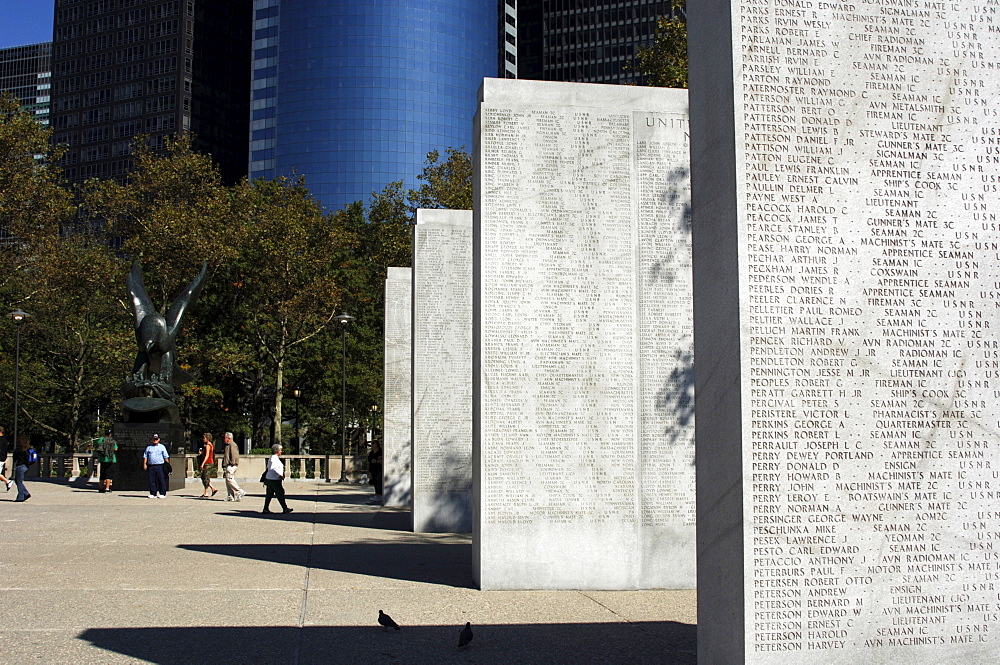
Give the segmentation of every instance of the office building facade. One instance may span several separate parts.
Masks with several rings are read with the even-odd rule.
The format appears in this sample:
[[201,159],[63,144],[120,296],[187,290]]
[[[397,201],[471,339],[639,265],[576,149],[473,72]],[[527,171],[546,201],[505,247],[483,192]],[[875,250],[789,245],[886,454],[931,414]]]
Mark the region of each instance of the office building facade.
[[246,0],[56,0],[52,54],[52,123],[55,141],[70,146],[62,163],[68,181],[81,182],[93,177],[125,179],[132,170],[131,147],[136,136],[145,135],[153,149],[163,149],[168,136],[184,131],[193,132],[195,149],[212,155],[227,182],[233,182],[246,174],[251,8]]
[[497,77],[498,29],[497,0],[425,0],[405,2],[350,2],[346,0],[255,0],[252,100],[249,172],[252,178],[302,174],[314,195],[330,210],[360,200],[366,202],[391,181],[402,180],[405,188],[415,187],[428,151],[450,147],[472,149],[472,126],[478,91],[484,77]]
[[0,49],[0,90],[9,94],[18,99],[23,109],[32,114],[43,124],[49,124],[49,118],[51,87],[51,42]]
[[672,16],[672,2],[668,0],[517,0],[517,78],[540,80],[614,84],[642,84],[642,76],[627,67],[634,62],[638,49],[653,44],[658,17]]

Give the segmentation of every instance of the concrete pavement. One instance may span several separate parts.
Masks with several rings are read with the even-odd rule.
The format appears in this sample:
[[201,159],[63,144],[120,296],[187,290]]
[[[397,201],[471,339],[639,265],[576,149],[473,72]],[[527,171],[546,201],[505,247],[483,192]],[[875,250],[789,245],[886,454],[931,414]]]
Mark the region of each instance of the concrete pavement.
[[[483,592],[472,588],[470,538],[466,535],[410,533],[407,511],[365,505],[371,488],[316,482],[285,483],[293,514],[261,515],[263,488],[257,483],[243,484],[250,495],[238,503],[224,501],[224,484],[214,500],[199,499],[200,482],[161,500],[146,498],[146,492],[97,493],[95,485],[84,488],[48,481],[28,481],[33,498],[22,504],[12,503],[16,492],[0,493],[0,654],[7,663],[291,663],[644,663],[695,664],[696,597],[694,591],[595,592],[563,591]],[[475,638],[467,649],[457,650],[458,633],[466,621],[472,621]],[[384,632],[376,622],[381,608],[403,626],[400,631]]]

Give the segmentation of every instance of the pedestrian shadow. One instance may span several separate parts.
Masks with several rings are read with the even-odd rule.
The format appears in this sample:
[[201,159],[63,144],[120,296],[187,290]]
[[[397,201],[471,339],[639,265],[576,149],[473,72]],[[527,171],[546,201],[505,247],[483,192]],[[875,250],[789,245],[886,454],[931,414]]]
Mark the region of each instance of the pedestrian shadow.
[[[289,488],[286,485],[286,499],[310,502],[342,504],[349,505],[366,505],[367,501],[373,496],[372,490],[351,492],[318,492],[306,494],[295,492],[289,492]],[[260,496],[263,497],[263,491]]]
[[240,517],[254,519],[312,523],[348,527],[408,532],[412,532],[412,519],[409,509],[375,509],[369,510],[348,512],[317,512],[297,510],[288,514],[274,513],[269,515],[252,510],[241,509],[217,513],[224,517]]
[[410,542],[386,541],[366,539],[345,543],[319,544],[180,544],[178,548],[189,551],[326,570],[383,578],[394,579],[462,588],[472,588],[471,565],[472,553],[471,544],[464,542],[443,542],[438,538],[414,535]]
[[[84,656],[86,662],[100,662],[109,652],[160,665],[184,665],[202,661],[212,644],[221,649],[227,662],[307,665],[337,663],[438,663],[442,664],[487,663],[523,664],[532,663],[588,665],[595,664],[696,665],[696,626],[677,622],[613,623],[473,624],[474,640],[465,650],[456,648],[464,616],[456,609],[455,625],[410,626],[388,606],[384,608],[402,624],[402,630],[383,632],[371,617],[372,626],[310,626],[302,627],[261,626],[90,628],[77,635],[95,652]],[[357,616],[349,620],[368,621],[368,617]]]

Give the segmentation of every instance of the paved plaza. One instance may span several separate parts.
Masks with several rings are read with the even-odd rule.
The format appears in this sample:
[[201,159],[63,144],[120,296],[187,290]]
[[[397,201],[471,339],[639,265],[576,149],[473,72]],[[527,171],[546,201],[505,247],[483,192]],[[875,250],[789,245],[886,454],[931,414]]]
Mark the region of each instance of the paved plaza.
[[[410,533],[408,511],[368,506],[371,488],[314,482],[286,482],[291,515],[262,515],[262,485],[245,482],[249,495],[240,503],[225,502],[223,482],[215,500],[199,499],[200,482],[159,501],[133,490],[100,495],[95,488],[29,480],[32,498],[21,506],[13,503],[15,492],[0,493],[0,652],[7,663],[290,663],[648,663],[695,664],[696,597],[694,591],[595,592],[563,591],[481,592],[472,587],[470,536]],[[376,622],[380,608],[402,625],[401,631],[384,632]],[[457,649],[459,630],[471,620],[475,637],[468,649]]]

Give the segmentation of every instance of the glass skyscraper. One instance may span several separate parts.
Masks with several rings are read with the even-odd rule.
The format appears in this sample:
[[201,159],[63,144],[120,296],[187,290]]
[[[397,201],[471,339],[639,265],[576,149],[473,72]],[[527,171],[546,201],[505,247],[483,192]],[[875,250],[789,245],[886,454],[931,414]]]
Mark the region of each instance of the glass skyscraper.
[[71,182],[83,182],[93,177],[126,180],[133,169],[132,146],[137,136],[144,136],[153,150],[163,150],[170,135],[189,130],[194,134],[194,149],[213,155],[225,182],[236,182],[246,175],[251,11],[246,0],[213,0],[206,2],[171,0],[58,0],[55,4],[52,52],[51,119],[55,142],[68,146],[62,161],[65,177]]
[[0,50],[0,91],[6,92],[18,99],[23,109],[31,113],[43,124],[49,124],[49,118],[51,87],[51,56],[52,46],[51,42],[41,43],[14,47]]
[[415,187],[428,151],[463,146],[472,150],[472,125],[478,90],[484,77],[497,75],[498,1],[492,0],[255,0],[250,178],[302,174],[313,194],[331,210],[361,199],[367,203],[372,194],[394,180],[404,180],[404,187]]
[[614,84],[643,84],[643,78],[639,72],[629,68],[634,62],[638,49],[650,46],[654,40],[658,18],[673,16],[672,2],[668,0],[516,0],[517,20],[516,43],[517,77],[526,79]]

